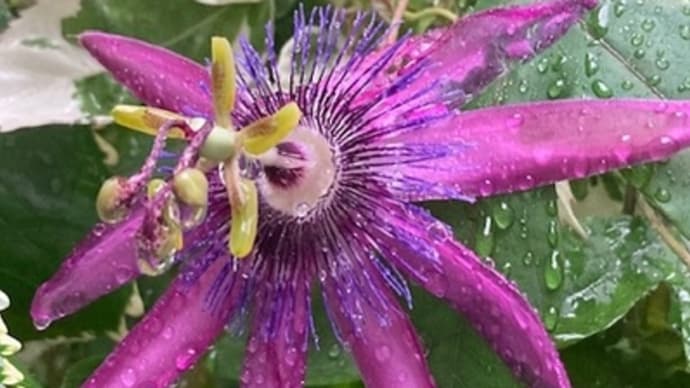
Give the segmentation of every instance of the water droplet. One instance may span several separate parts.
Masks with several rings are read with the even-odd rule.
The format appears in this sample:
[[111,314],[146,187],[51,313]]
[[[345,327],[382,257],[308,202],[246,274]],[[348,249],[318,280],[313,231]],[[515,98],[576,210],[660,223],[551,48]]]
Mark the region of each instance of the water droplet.
[[493,251],[494,247],[493,221],[491,217],[487,216],[484,219],[484,223],[481,229],[477,232],[475,248],[476,252],[481,256],[486,257],[490,256]]
[[561,262],[560,253],[558,250],[553,250],[551,254],[547,263],[544,270],[544,278],[547,289],[553,291],[558,289],[562,285],[563,281],[563,270]]
[[288,366],[292,367],[296,364],[298,356],[298,352],[296,348],[293,347],[289,349],[288,350],[285,356],[285,361]]
[[120,379],[122,383],[125,387],[133,387],[136,382],[136,375],[135,371],[131,368],[127,368],[120,376]]
[[556,99],[563,96],[566,85],[565,80],[560,78],[555,80],[548,86],[547,91],[547,97],[550,99]]
[[690,25],[686,24],[685,25],[681,25],[679,28],[679,32],[680,36],[683,40],[690,40]]
[[376,359],[380,362],[384,362],[389,360],[391,356],[391,351],[389,347],[385,345],[381,345],[375,349],[375,355]]
[[532,265],[534,257],[533,253],[531,251],[527,251],[524,255],[522,259],[522,263],[526,266],[528,266]]
[[186,370],[191,367],[196,359],[197,353],[196,349],[190,347],[190,348],[186,349],[182,354],[178,355],[175,361],[176,368],[181,371]]
[[626,80],[621,83],[621,88],[626,91],[628,91],[632,89],[634,85],[633,82],[629,81],[630,80]]
[[554,217],[558,215],[558,208],[555,200],[548,200],[545,206],[546,211],[549,216]]
[[625,13],[626,7],[625,9],[625,4],[622,2],[617,2],[614,6],[614,14],[616,17],[620,17]]
[[656,86],[660,84],[661,82],[661,77],[658,75],[654,75],[652,76],[647,78],[647,81],[650,86]]
[[301,203],[296,204],[294,210],[295,215],[300,218],[306,216],[309,211],[309,204],[308,204],[304,202],[299,202]]
[[670,62],[664,57],[660,57],[656,59],[655,64],[657,68],[663,71],[663,70],[667,70],[670,66]]
[[587,53],[585,57],[585,74],[589,77],[593,76],[594,75],[598,72],[599,68],[598,62],[596,56],[590,53]]
[[646,55],[646,51],[645,50],[640,48],[634,51],[633,54],[636,59],[643,59],[645,56]]
[[663,188],[658,188],[655,193],[654,196],[657,201],[661,203],[666,203],[670,201],[671,199],[671,194],[667,189]]
[[507,203],[502,201],[498,206],[493,206],[493,218],[495,222],[497,227],[501,229],[506,229],[513,225],[514,219],[514,211]]
[[591,13],[588,19],[587,24],[588,29],[593,38],[597,40],[603,38],[606,34],[608,30],[609,16],[609,3],[606,3],[595,11]]
[[549,245],[553,248],[557,248],[559,241],[559,227],[557,219],[552,219],[548,222],[547,231],[547,238]]
[[529,87],[527,80],[521,80],[519,83],[518,87],[518,91],[523,94],[524,94],[528,91]]
[[333,344],[329,350],[328,353],[328,357],[332,359],[335,359],[339,357],[342,353],[342,348],[337,344]]
[[540,74],[543,74],[547,72],[549,64],[549,62],[548,58],[544,57],[538,61],[536,66],[537,70]]
[[642,46],[645,40],[645,35],[644,35],[637,33],[633,33],[631,37],[630,42],[634,47],[638,47]]
[[604,81],[600,80],[595,80],[594,82],[593,80],[591,87],[593,92],[597,97],[602,98],[609,98],[613,96],[613,92],[612,90]]
[[547,330],[552,332],[556,328],[558,320],[559,315],[559,311],[554,305],[548,308],[543,317],[544,324]]
[[646,31],[647,32],[651,32],[655,27],[655,22],[651,19],[644,19],[641,25],[642,30]]

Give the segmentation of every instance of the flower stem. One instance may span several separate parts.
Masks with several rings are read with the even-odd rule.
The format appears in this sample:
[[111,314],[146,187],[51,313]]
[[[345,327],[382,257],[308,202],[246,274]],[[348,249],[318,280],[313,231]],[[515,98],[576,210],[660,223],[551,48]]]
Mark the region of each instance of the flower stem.
[[458,15],[447,9],[439,7],[429,7],[431,8],[426,8],[417,12],[407,11],[404,12],[404,19],[411,21],[416,21],[423,18],[428,17],[440,17],[446,19],[451,22],[455,22],[458,18]]
[[409,0],[399,0],[394,11],[392,20],[391,21],[391,30],[385,42],[387,44],[393,44],[396,40],[398,36],[398,32],[408,5]]
[[674,234],[663,219],[647,201],[642,197],[638,195],[637,202],[638,207],[645,218],[647,218],[655,231],[659,234],[662,239],[677,256],[683,260],[686,265],[690,267],[690,253],[684,243],[676,238]]

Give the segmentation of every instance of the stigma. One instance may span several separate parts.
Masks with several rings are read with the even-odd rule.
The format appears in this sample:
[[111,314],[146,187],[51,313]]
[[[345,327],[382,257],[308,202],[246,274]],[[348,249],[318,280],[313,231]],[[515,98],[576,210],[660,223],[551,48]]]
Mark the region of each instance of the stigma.
[[[277,147],[293,134],[300,125],[303,114],[295,102],[289,102],[272,114],[240,128],[234,126],[231,117],[236,98],[236,68],[231,46],[226,38],[214,37],[211,43],[211,89],[214,115],[212,119],[186,116],[159,108],[144,106],[118,105],[111,112],[114,121],[122,126],[155,136],[151,152],[139,171],[130,177],[113,177],[105,181],[97,195],[96,206],[99,217],[106,223],[116,223],[126,217],[134,206],[144,204],[146,216],[139,240],[140,251],[139,266],[143,273],[156,275],[166,270],[174,260],[175,255],[184,245],[184,232],[193,229],[205,219],[209,203],[209,174],[218,173],[225,188],[232,214],[229,224],[228,251],[235,258],[244,258],[251,254],[255,244],[259,214],[259,195],[255,178],[243,172],[243,166],[255,163],[284,163],[284,157],[275,157]],[[157,163],[164,154],[166,139],[186,140],[186,146],[179,156],[171,174],[163,179],[155,177]]]

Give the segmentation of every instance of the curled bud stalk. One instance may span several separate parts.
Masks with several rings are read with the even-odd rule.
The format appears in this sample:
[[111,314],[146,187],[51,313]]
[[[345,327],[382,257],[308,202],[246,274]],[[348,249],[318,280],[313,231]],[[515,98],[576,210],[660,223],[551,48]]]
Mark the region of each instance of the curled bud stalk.
[[130,195],[129,185],[126,178],[116,176],[106,180],[102,185],[97,196],[96,207],[99,218],[104,222],[109,223],[116,223],[123,219],[126,215],[128,210],[128,202]]
[[[256,239],[258,219],[258,194],[256,184],[249,177],[241,175],[238,167],[242,158],[254,162],[260,161],[261,157],[286,139],[299,124],[303,114],[296,103],[290,102],[268,117],[261,118],[237,131],[230,118],[236,101],[236,70],[231,45],[227,39],[214,36],[212,40],[211,83],[214,112],[213,122],[203,119],[203,125],[196,125],[198,118],[185,117],[159,108],[122,105],[116,106],[111,113],[117,123],[135,130],[157,136],[150,155],[139,173],[129,178],[110,178],[103,186],[97,202],[99,214],[104,221],[114,223],[126,216],[126,207],[134,196],[146,187],[148,214],[144,229],[140,234],[140,265],[142,272],[153,275],[159,274],[168,268],[183,245],[183,232],[198,226],[207,215],[209,183],[205,174],[220,165],[227,172],[223,175],[232,210],[229,250],[235,257],[246,257],[251,253]],[[183,138],[189,143],[179,160],[172,179],[168,182],[151,178],[167,138]]]
[[[8,335],[8,329],[1,317],[0,318],[0,386],[10,386],[20,384],[24,379],[23,374],[12,365],[9,360],[5,358],[18,352],[22,346],[20,342],[14,338]],[[6,310],[9,306],[9,298],[4,292],[0,290],[0,311]]]

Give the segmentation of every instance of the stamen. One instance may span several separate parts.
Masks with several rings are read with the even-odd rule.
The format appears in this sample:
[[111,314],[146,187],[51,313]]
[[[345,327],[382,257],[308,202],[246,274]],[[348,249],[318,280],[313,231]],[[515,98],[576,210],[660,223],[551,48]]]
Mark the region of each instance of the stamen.
[[232,220],[229,239],[229,250],[232,255],[239,258],[243,258],[250,254],[253,248],[256,239],[258,219],[258,195],[256,186],[253,181],[246,179],[241,179],[238,189],[241,195],[242,200],[231,204],[232,212]]
[[211,42],[212,56],[212,67],[211,71],[212,87],[212,91],[215,113],[215,120],[218,126],[225,128],[231,128],[230,114],[235,102],[235,90],[236,90],[234,57],[232,51],[231,45],[227,39],[220,37],[213,37]]
[[276,146],[283,140],[297,127],[302,116],[302,113],[296,103],[292,102],[284,106],[271,116],[258,120],[241,130],[240,134],[243,138],[244,150],[251,154],[258,155],[268,151]]
[[[185,117],[172,112],[157,108],[143,106],[121,105],[117,105],[111,111],[111,115],[116,123],[122,126],[150,135],[155,135],[164,123],[170,121],[184,121]],[[184,139],[187,135],[182,128],[173,127],[168,136],[170,138]]]

